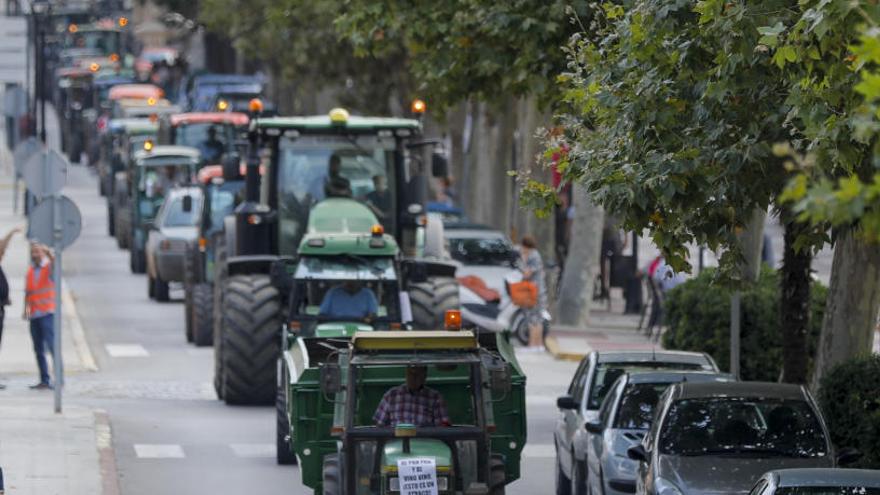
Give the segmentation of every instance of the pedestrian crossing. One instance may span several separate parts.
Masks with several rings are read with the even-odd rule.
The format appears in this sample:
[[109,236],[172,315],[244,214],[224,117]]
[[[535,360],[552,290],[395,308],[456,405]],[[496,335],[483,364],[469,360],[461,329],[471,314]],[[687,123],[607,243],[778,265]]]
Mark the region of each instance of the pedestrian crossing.
[[[179,444],[133,444],[136,458],[145,460],[160,459],[177,459],[188,458],[184,446]],[[227,446],[232,455],[238,458],[257,459],[274,459],[276,452],[276,445],[272,443],[234,443]],[[521,457],[530,459],[555,458],[555,449],[553,444],[526,444]]]

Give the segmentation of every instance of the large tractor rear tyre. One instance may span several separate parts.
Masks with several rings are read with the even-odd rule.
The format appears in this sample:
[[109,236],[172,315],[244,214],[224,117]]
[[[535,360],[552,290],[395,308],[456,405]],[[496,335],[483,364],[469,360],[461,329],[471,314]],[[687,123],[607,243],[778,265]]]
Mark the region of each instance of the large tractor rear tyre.
[[297,465],[297,459],[291,448],[289,440],[290,432],[290,425],[286,410],[285,392],[283,388],[287,383],[283,383],[277,388],[276,399],[276,460],[278,465]]
[[116,227],[115,217],[113,208],[108,208],[107,217],[108,222],[107,223],[108,230],[108,234],[111,238],[115,235]]
[[194,310],[193,291],[195,283],[194,265],[195,261],[195,248],[191,247],[186,253],[184,257],[184,274],[183,278],[184,300],[185,335],[187,342],[194,342],[193,322],[194,316],[193,317]]
[[454,278],[444,277],[437,277],[421,283],[410,283],[409,292],[414,327],[418,330],[438,330],[444,328],[446,310],[456,309],[460,307],[458,282]]
[[213,290],[212,323],[212,329],[214,349],[214,386],[218,399],[224,400],[222,383],[224,379],[224,372],[222,354],[223,351],[221,334],[222,324],[223,292],[226,282],[226,247],[221,237],[215,245],[215,269]]
[[192,340],[196,346],[211,346],[213,343],[213,299],[214,297],[212,284],[206,283],[197,283],[192,286]]
[[324,459],[322,473],[322,491],[323,495],[339,495],[341,492],[341,470],[338,454],[325,455]]
[[221,356],[223,369],[222,391],[226,404],[253,405],[271,405],[275,399],[276,385],[276,365],[280,350],[279,330],[281,326],[280,313],[280,294],[272,284],[269,275],[236,275],[227,278],[223,289],[222,348]]

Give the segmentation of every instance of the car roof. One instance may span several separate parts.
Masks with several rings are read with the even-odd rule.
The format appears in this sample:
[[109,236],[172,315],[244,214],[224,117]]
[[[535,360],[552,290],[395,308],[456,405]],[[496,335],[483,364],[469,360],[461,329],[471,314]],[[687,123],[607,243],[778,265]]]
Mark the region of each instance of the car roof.
[[683,383],[676,385],[675,398],[680,399],[726,397],[754,397],[799,400],[805,399],[805,393],[801,385],[766,382],[728,382],[724,383]]
[[685,371],[681,372],[673,371],[636,371],[628,373],[627,381],[631,384],[659,383],[676,383],[685,382],[692,383],[715,382],[728,382],[736,380],[732,375],[725,373],[717,373],[705,371]]
[[171,189],[168,199],[176,199],[183,196],[187,195],[187,194],[191,196],[195,199],[201,198],[202,194],[202,190],[198,187],[192,186],[178,186]]
[[446,238],[465,239],[478,239],[495,238],[507,240],[507,236],[502,232],[497,230],[493,230],[486,228],[488,229],[455,229],[449,230],[446,234]]
[[670,351],[666,350],[650,351],[620,350],[611,350],[607,351],[595,351],[598,363],[619,362],[647,362],[656,361],[660,362],[706,364],[710,364],[709,360],[704,353],[685,351]]
[[238,112],[190,112],[172,115],[170,120],[172,126],[177,126],[182,124],[197,123],[229,123],[236,126],[244,126],[248,124],[249,118],[246,114]]
[[824,468],[801,468],[799,469],[786,469],[771,471],[770,475],[776,475],[779,487],[818,486],[855,486],[875,488],[880,488],[880,470]]

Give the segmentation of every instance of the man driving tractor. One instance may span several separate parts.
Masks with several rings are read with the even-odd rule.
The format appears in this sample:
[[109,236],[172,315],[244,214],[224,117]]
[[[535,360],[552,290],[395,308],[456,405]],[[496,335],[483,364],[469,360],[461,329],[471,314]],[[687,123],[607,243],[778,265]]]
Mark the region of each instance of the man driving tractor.
[[406,367],[406,383],[389,389],[383,396],[374,415],[374,422],[380,426],[395,426],[399,424],[411,424],[418,427],[433,426],[450,426],[450,422],[446,403],[441,394],[435,390],[425,386],[427,375],[427,367],[415,365]]
[[344,281],[341,285],[332,288],[325,294],[319,309],[319,315],[337,318],[369,319],[378,313],[378,302],[372,290],[363,286],[356,280]]

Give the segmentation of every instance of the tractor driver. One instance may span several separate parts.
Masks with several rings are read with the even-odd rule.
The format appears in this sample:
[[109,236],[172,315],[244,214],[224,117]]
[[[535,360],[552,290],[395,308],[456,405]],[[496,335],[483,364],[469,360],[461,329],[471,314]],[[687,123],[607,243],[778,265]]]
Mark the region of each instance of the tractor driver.
[[319,309],[319,315],[335,318],[349,318],[359,320],[368,320],[376,315],[378,310],[378,303],[375,295],[371,289],[362,286],[357,280],[348,280],[337,286],[332,288],[325,294]]
[[324,189],[325,197],[352,197],[352,191],[350,181],[345,177],[341,175],[341,159],[339,155],[334,154],[329,158],[328,171],[328,175],[325,180],[324,185]]
[[223,142],[217,138],[217,130],[215,126],[210,126],[207,131],[207,138],[198,146],[204,162],[209,164],[218,163],[224,151],[225,151]]
[[446,426],[451,425],[445,400],[439,392],[426,386],[427,370],[426,366],[411,365],[406,368],[406,383],[390,389],[384,394],[373,417],[374,422],[379,426],[396,426],[400,424],[411,424],[417,427]]

